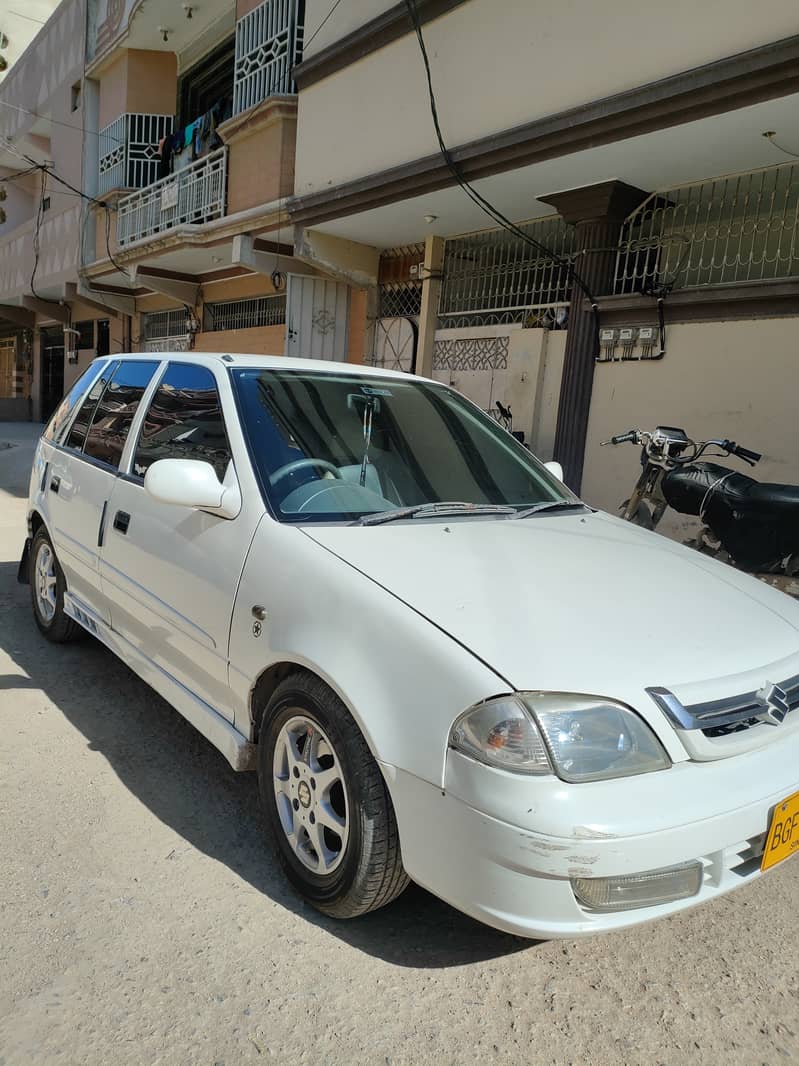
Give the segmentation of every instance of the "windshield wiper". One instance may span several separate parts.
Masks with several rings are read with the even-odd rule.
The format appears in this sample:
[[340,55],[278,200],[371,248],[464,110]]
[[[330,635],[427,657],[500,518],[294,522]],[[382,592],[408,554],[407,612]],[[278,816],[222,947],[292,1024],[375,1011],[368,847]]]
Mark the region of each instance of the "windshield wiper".
[[533,505],[517,512],[512,516],[516,519],[522,519],[537,514],[559,510],[590,510],[586,504],[581,502],[559,501],[548,501]]
[[356,525],[375,525],[402,519],[436,517],[446,515],[483,515],[498,514],[511,515],[515,514],[515,508],[507,505],[482,504],[454,501],[448,502],[439,502],[422,504],[380,512],[363,516],[349,524]]

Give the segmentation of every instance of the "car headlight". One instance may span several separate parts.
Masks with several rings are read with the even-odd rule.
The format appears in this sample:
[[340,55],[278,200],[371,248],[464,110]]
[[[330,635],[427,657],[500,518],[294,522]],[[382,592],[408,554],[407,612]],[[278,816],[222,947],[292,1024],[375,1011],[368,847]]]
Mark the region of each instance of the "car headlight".
[[526,692],[483,702],[457,718],[451,731],[450,742],[453,747],[489,765],[529,774],[555,773],[567,782],[583,782],[630,776],[667,768],[672,764],[650,727],[633,711],[621,704],[600,698],[566,693]]

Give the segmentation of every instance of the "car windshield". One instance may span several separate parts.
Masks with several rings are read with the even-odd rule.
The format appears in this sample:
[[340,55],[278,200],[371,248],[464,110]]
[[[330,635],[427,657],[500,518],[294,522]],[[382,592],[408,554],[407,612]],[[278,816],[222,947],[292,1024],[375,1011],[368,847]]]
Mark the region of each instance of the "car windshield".
[[452,504],[454,511],[473,515],[512,514],[543,503],[575,504],[576,498],[522,445],[481,410],[450,389],[427,381],[330,371],[237,369],[232,371],[250,449],[265,492],[277,517],[287,522],[353,520],[376,516],[415,517],[444,513],[448,508],[424,506]]

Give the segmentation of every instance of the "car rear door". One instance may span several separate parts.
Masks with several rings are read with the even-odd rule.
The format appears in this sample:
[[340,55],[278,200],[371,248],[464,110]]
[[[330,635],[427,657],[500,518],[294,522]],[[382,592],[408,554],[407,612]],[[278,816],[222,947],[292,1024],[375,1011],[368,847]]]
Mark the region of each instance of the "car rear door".
[[159,365],[159,361],[113,360],[108,363],[87,394],[62,443],[53,446],[44,480],[47,500],[47,523],[70,595],[107,623],[109,619],[108,606],[102,593],[99,572],[99,550],[103,537],[106,506],[116,479],[125,442],[142,395]]
[[[244,560],[265,507],[259,494],[246,488],[254,483],[237,421],[228,378],[223,369],[216,376],[208,366],[179,362],[168,364],[142,420],[135,445],[131,446],[127,473],[116,480],[108,507],[107,532],[102,552],[101,571],[104,588],[111,607],[112,627],[142,654],[227,718],[234,718],[228,681],[228,641],[233,604]],[[220,481],[243,472],[249,476],[239,480],[243,503],[239,513],[233,520],[200,510],[158,502],[144,490],[144,476],[151,463],[164,458],[198,459],[212,464]]]

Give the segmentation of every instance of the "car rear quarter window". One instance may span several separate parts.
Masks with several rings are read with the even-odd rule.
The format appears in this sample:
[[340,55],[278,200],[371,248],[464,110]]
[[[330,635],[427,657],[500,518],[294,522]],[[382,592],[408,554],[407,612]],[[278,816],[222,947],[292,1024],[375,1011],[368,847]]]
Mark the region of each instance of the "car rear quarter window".
[[218,478],[223,481],[231,456],[217,386],[213,373],[205,367],[183,363],[172,363],[168,368],[154,396],[143,423],[131,470],[133,476],[143,477],[150,465],[157,460],[168,458],[201,460],[210,463],[214,468]]
[[122,361],[96,404],[83,447],[84,454],[118,468],[130,427],[145,390],[159,365],[159,361]]
[[72,415],[85,398],[104,366],[102,362],[93,363],[82,373],[62,400],[45,429],[43,435],[45,439],[54,443],[59,443]]

